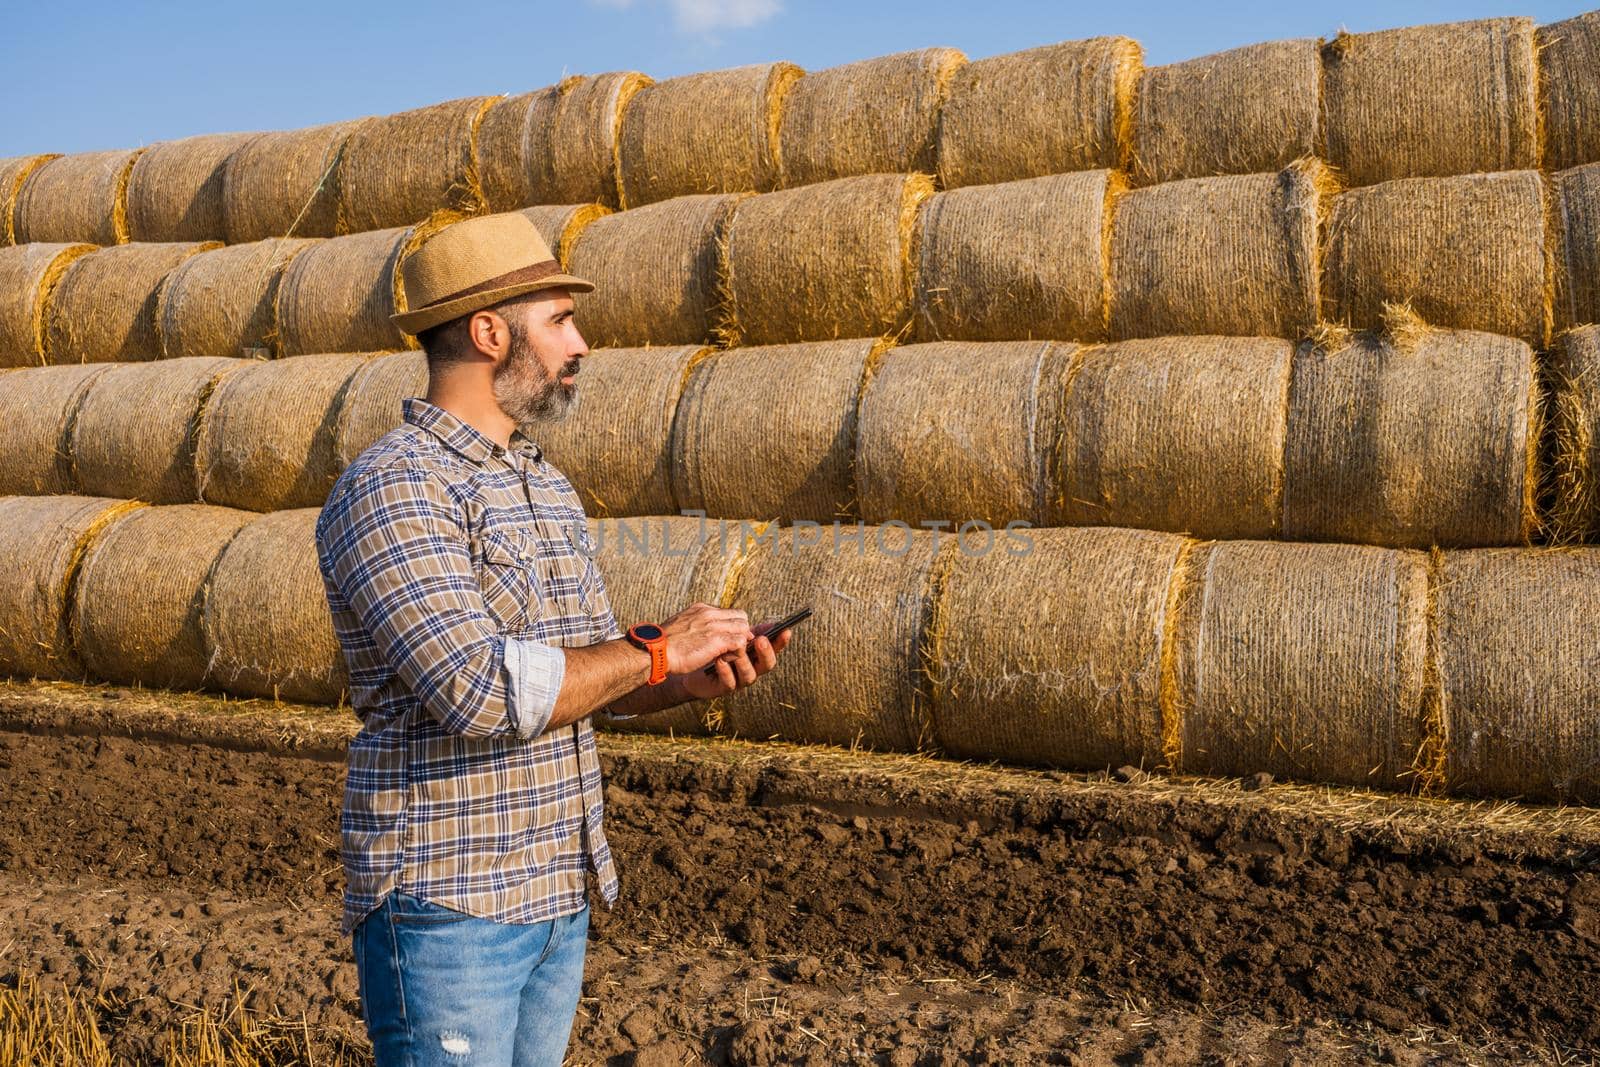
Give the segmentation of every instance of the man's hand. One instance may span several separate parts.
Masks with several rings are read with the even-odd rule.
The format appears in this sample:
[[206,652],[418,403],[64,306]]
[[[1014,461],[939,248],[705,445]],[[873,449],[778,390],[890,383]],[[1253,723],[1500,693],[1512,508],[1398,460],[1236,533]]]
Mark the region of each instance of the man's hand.
[[698,674],[704,667],[726,654],[741,650],[756,637],[745,612],[735,609],[720,608],[704,603],[696,603],[660,624],[667,641],[667,670],[670,675]]
[[693,699],[709,699],[725,695],[750,685],[775,666],[777,656],[789,643],[791,631],[785,630],[774,639],[763,635],[756,637],[750,646],[741,645],[737,651],[716,659],[713,663],[714,672],[709,675],[702,670],[695,670],[677,679],[678,684],[686,695]]

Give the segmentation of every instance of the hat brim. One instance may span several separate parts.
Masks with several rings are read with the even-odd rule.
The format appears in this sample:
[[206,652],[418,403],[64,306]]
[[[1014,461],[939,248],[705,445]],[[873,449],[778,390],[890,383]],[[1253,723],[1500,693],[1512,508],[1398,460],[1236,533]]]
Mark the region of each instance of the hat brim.
[[406,312],[390,315],[390,321],[404,332],[414,334],[517,296],[544,289],[563,288],[579,292],[590,292],[595,288],[592,282],[576,276],[558,273],[535,280],[469,295]]

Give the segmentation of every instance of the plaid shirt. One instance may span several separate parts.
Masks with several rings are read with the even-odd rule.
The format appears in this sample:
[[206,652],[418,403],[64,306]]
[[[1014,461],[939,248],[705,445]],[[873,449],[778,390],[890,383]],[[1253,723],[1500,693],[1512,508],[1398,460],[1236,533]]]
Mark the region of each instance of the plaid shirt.
[[342,927],[347,934],[394,889],[476,916],[509,923],[539,922],[582,910],[591,869],[608,904],[617,896],[617,877],[602,827],[602,782],[590,720],[544,732],[565,670],[560,646],[583,646],[620,636],[592,552],[583,509],[569,482],[520,434],[506,450],[444,410],[419,399],[405,401],[404,423],[362,454],[339,478],[318,520],[318,553],[335,628],[349,668],[352,703],[364,726],[351,744],[341,823],[341,854],[347,878]]

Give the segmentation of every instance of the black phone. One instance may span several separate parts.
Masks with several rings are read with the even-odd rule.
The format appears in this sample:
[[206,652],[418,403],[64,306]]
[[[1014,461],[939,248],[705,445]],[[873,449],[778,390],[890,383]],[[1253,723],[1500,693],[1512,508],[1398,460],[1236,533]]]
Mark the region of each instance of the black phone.
[[[783,631],[793,627],[811,616],[813,612],[812,607],[808,606],[796,611],[790,615],[766,627],[758,636],[775,637]],[[715,660],[703,669],[706,675],[715,675]]]

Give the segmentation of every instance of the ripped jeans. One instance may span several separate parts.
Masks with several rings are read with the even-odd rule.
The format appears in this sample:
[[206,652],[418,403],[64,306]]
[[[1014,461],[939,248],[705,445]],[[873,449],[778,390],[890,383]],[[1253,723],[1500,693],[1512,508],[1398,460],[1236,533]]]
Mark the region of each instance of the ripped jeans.
[[395,891],[354,929],[352,936],[363,1013],[378,1067],[479,1067],[556,1067],[563,1062],[581,990],[589,914],[587,907],[575,914],[536,924],[507,924],[474,917]]

